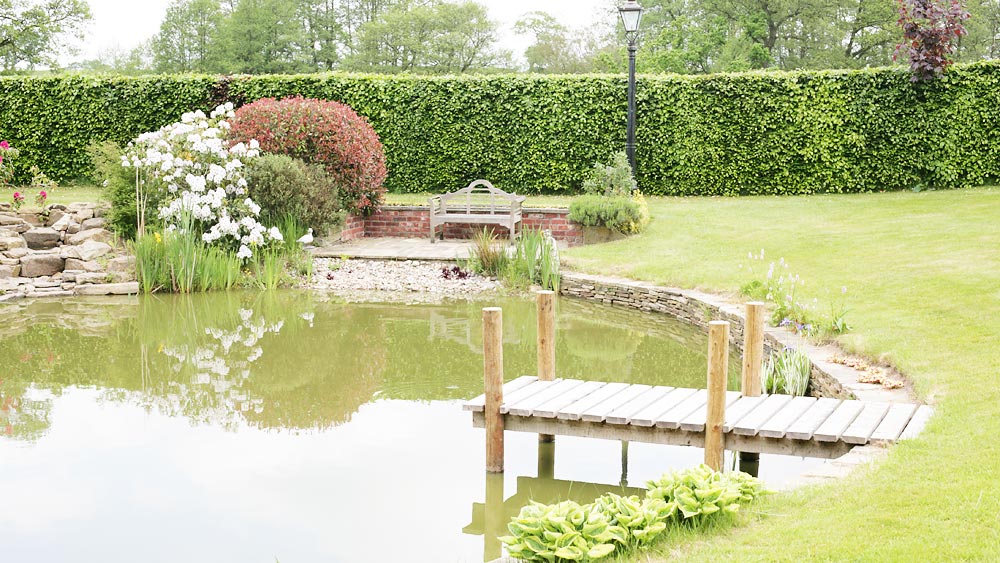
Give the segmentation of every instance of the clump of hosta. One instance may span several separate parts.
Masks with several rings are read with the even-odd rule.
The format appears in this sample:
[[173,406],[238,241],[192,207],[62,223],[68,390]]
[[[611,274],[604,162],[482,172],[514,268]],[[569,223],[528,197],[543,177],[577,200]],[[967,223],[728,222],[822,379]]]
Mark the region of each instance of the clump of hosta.
[[675,514],[680,522],[698,527],[714,515],[738,512],[741,506],[752,502],[767,492],[760,480],[742,472],[717,472],[706,466],[702,465],[695,468],[666,474],[658,480],[648,482],[647,499],[661,499],[668,504],[677,506]]
[[[232,103],[217,107],[209,116],[200,111],[184,114],[180,121],[166,126],[157,131],[142,134],[129,145],[122,159],[122,165],[136,169],[138,207],[146,200],[144,193],[159,191],[165,196],[156,214],[168,231],[196,231],[205,243],[222,246],[236,250],[240,259],[250,259],[256,250],[283,239],[280,231],[274,227],[269,229],[259,222],[260,207],[247,194],[247,182],[244,176],[244,164],[260,155],[259,143],[255,140],[244,143],[230,144],[226,139],[230,126],[227,120],[234,115]],[[145,216],[145,209],[140,209],[138,215]]]

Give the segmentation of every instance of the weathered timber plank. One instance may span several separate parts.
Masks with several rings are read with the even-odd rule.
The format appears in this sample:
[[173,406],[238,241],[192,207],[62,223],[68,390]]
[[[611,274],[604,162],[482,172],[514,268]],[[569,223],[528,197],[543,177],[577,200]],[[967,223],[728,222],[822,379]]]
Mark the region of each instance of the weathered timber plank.
[[884,418],[890,407],[890,403],[876,402],[871,403],[864,403],[863,409],[847,429],[843,433],[840,439],[845,442],[850,444],[863,445],[868,443],[870,437],[875,430]]
[[608,383],[595,391],[584,397],[574,403],[563,408],[557,413],[556,417],[560,419],[571,420],[579,420],[582,414],[592,407],[606,400],[616,394],[621,392],[630,386],[624,383]]
[[654,425],[659,416],[665,413],[676,406],[684,400],[695,394],[698,390],[685,388],[677,388],[667,394],[647,407],[633,415],[630,419],[629,424],[644,427],[649,427]]
[[588,381],[560,396],[552,398],[550,401],[537,406],[533,409],[532,416],[547,418],[555,418],[560,410],[572,404],[598,390],[608,384],[602,382],[592,381]]
[[[699,447],[704,446],[704,433],[626,425],[610,425],[603,423],[564,420],[555,418],[525,417],[505,415],[505,430],[542,434],[585,437],[610,440]],[[734,451],[788,455],[833,459],[840,457],[848,452],[851,446],[842,442],[827,442],[805,441],[753,437],[731,434],[726,436],[726,448]],[[474,427],[483,428],[484,414],[473,413]]]
[[813,438],[818,441],[838,441],[843,432],[847,429],[864,408],[864,403],[856,400],[846,400],[838,406],[836,410],[815,431]]
[[933,408],[926,405],[921,405],[916,411],[905,429],[898,440],[905,440],[915,438],[921,432],[933,413]]
[[[505,396],[537,380],[536,376],[522,376],[511,381],[504,385],[503,390]],[[485,407],[485,394],[483,394],[463,404],[463,410],[477,412],[482,412]]]
[[758,429],[758,434],[763,437],[774,438],[783,438],[788,427],[811,407],[817,400],[817,398],[811,397],[796,397]]
[[670,429],[678,429],[682,420],[693,412],[698,409],[705,409],[708,397],[708,390],[702,389],[697,391],[668,411],[660,415],[655,422],[655,426],[659,428]]
[[[705,408],[699,408],[684,418],[680,423],[680,429],[685,431],[704,432],[707,416],[707,403]],[[727,391],[726,396],[726,409],[730,408],[737,401],[742,397],[741,393],[737,391]]]
[[725,422],[723,428],[724,432],[730,433],[735,425],[743,418],[763,403],[767,399],[769,395],[764,394],[759,396],[741,397],[731,408],[727,410]]
[[632,415],[640,411],[666,395],[674,389],[673,387],[661,386],[654,386],[644,393],[615,409],[605,417],[605,422],[611,424],[628,424]]
[[765,423],[778,413],[794,398],[789,395],[770,395],[756,408],[736,423],[733,427],[732,432],[742,435],[752,436],[756,435],[761,427]]
[[899,437],[919,406],[915,404],[897,403],[891,405],[888,412],[883,420],[871,435],[870,440],[872,443],[883,444],[895,442]]
[[521,388],[511,393],[510,396],[504,395],[504,400],[500,410],[501,414],[507,414],[510,410],[511,405],[520,403],[530,399],[540,394],[545,393],[562,380],[556,380],[539,380],[527,386]]
[[829,417],[840,405],[842,401],[838,399],[828,398],[821,398],[815,403],[786,429],[785,436],[791,439],[800,440],[809,440],[813,438],[814,433]]
[[536,394],[532,396],[516,402],[505,401],[505,404],[508,408],[507,412],[520,416],[530,416],[535,408],[563,394],[584,383],[582,380],[567,380],[557,380],[556,384],[548,387],[545,391]]
[[634,384],[628,386],[626,389],[599,403],[592,406],[582,413],[580,418],[585,421],[592,422],[600,422],[604,421],[608,413],[612,412],[616,409],[651,389],[650,385]]

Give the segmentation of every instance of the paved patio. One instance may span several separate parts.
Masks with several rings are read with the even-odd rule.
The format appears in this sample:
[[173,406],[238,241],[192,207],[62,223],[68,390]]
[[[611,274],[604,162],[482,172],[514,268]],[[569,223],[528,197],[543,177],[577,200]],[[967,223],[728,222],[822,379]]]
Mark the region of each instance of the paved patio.
[[357,259],[418,260],[445,261],[465,260],[469,258],[474,243],[467,240],[445,240],[432,243],[425,238],[363,238],[345,242],[339,242],[316,248],[311,251],[316,258],[336,258],[345,257]]

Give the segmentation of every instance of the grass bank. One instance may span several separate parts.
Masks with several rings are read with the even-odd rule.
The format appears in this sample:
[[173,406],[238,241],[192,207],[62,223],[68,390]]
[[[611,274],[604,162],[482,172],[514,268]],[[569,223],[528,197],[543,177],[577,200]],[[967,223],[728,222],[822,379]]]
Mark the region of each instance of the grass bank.
[[624,241],[574,249],[564,255],[572,269],[618,275],[670,285],[734,294],[750,278],[747,253],[764,251],[768,259],[784,258],[807,283],[803,291],[824,305],[846,285],[853,331],[840,339],[844,348],[895,364],[915,382],[918,395],[936,406],[937,413],[920,438],[894,447],[887,461],[838,483],[778,497],[766,506],[766,514],[749,525],[712,536],[709,541],[689,540],[668,543],[641,561],[819,561],[994,561],[1000,552],[1000,322],[1000,188],[961,191],[794,197],[650,199],[653,221],[646,233]]

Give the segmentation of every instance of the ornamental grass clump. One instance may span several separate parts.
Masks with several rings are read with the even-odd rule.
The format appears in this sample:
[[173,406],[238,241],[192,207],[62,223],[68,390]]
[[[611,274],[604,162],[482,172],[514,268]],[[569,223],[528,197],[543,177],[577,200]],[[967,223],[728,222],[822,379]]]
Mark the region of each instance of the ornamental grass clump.
[[366,216],[371,215],[379,209],[384,199],[387,170],[383,147],[378,135],[366,119],[345,104],[331,101],[293,97],[280,100],[265,98],[242,107],[236,113],[227,137],[235,141],[247,143],[254,139],[259,141],[263,152],[286,155],[323,166],[339,188],[339,201],[343,209]]
[[786,348],[780,352],[772,352],[764,364],[761,376],[762,389],[767,393],[777,393],[803,397],[807,393],[810,381],[812,364],[807,355],[795,348]]

